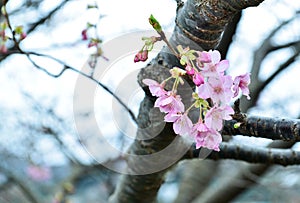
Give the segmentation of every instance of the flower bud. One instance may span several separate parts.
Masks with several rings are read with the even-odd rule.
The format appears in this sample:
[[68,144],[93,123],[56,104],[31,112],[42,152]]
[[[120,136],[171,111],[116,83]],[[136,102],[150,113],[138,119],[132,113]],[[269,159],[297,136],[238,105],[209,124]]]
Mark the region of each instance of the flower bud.
[[145,61],[148,59],[148,50],[144,50],[143,52],[142,50],[140,57],[141,55],[140,60],[144,62]]
[[87,40],[88,38],[87,33],[87,29],[83,29],[85,30],[82,30],[81,34],[82,36],[82,40]]

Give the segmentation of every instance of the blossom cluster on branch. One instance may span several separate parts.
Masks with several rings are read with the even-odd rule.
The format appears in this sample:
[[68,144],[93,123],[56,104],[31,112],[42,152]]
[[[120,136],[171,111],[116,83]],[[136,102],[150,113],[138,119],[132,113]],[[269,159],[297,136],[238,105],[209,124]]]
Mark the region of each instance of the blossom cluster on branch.
[[[172,122],[174,132],[179,135],[192,138],[196,143],[196,148],[205,147],[219,152],[219,146],[222,141],[222,137],[220,133],[223,127],[224,120],[231,120],[234,111],[230,105],[231,100],[239,95],[239,91],[250,99],[248,86],[250,82],[250,73],[243,74],[238,76],[233,79],[231,75],[226,75],[225,72],[229,66],[229,60],[221,60],[221,56],[218,50],[201,51],[191,50],[189,47],[183,48],[180,44],[175,51],[171,46],[170,48],[178,58],[181,64],[186,69],[181,69],[178,67],[173,67],[170,71],[171,76],[160,83],[151,79],[144,79],[143,83],[147,85],[152,95],[157,98],[153,106],[159,108],[161,112],[165,112],[164,122]],[[186,109],[181,97],[177,92],[179,85],[184,83],[183,76],[189,76],[196,87],[192,96],[194,103]],[[161,40],[167,41],[159,24],[152,15],[149,20],[154,29],[160,34]],[[199,113],[198,121],[194,124],[189,117],[189,111],[194,108],[197,108]],[[171,90],[165,90],[166,82],[171,79],[175,80]],[[140,51],[135,57],[135,62],[140,61],[145,61],[140,58],[136,60]],[[157,40],[153,40],[149,41],[154,44]],[[151,39],[160,39],[153,37]]]

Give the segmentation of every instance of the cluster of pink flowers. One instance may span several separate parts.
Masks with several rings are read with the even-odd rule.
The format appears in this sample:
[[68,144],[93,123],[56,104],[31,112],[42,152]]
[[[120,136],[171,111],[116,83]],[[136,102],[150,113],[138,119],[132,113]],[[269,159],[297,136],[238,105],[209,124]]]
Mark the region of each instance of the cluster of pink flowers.
[[[180,63],[185,66],[185,70],[175,67],[169,71],[172,76],[161,83],[150,79],[144,79],[143,83],[147,85],[152,95],[158,97],[154,105],[160,109],[160,111],[166,113],[164,118],[165,122],[173,122],[173,129],[175,133],[179,135],[192,137],[196,143],[196,148],[204,147],[212,150],[219,151],[219,146],[222,141],[222,137],[220,133],[223,127],[223,121],[232,119],[231,115],[235,113],[230,104],[231,100],[239,95],[240,90],[250,100],[248,86],[250,82],[250,73],[238,76],[233,79],[230,75],[224,75],[229,66],[229,60],[221,60],[220,53],[216,50],[205,51],[199,52],[178,46],[177,48],[180,54]],[[177,92],[178,85],[183,83],[182,75],[189,75],[196,86],[196,90],[192,96],[195,100],[192,106],[186,109],[182,101],[181,97]],[[193,123],[187,114],[193,108],[199,109],[199,117],[197,122]],[[169,91],[164,88],[166,83],[171,77],[175,80],[172,90]]]

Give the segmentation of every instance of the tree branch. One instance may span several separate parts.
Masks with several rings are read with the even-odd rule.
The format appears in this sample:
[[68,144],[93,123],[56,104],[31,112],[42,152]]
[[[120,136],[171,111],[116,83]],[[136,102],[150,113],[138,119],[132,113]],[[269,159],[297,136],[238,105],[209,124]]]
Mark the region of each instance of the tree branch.
[[274,140],[293,141],[300,141],[300,119],[292,119],[272,118],[264,117],[250,116],[248,117],[246,116],[241,123],[241,126],[238,128],[234,128],[234,125],[241,121],[234,120],[226,121],[223,129],[222,134],[227,135],[243,135],[257,137],[270,139]]
[[[224,159],[229,159],[240,160],[245,161],[249,163],[275,164],[284,165],[282,166],[293,165],[300,165],[300,151],[297,151],[289,149],[280,149],[260,147],[255,146],[255,147],[244,145],[236,144],[222,143],[220,146],[220,152],[213,151],[207,158],[215,160]],[[195,158],[199,157],[200,149],[196,149],[193,147],[190,152],[191,158]]]
[[226,27],[225,31],[224,32],[221,40],[220,43],[217,48],[221,54],[221,58],[224,59],[225,59],[234,36],[236,34],[236,30],[238,26],[239,20],[240,22],[242,12],[238,12],[232,19]]
[[264,81],[261,85],[261,89],[264,89],[268,84],[284,70],[286,69],[297,60],[297,58],[300,54],[300,46],[299,46],[297,47],[296,48],[295,53],[282,64],[281,64],[275,72]]

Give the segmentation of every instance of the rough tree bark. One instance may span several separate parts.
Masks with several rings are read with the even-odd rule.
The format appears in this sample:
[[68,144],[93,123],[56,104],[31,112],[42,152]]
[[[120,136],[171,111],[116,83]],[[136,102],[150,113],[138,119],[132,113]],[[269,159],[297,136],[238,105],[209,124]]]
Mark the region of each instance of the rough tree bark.
[[[257,6],[264,0],[188,0],[183,7],[179,8],[176,19],[176,24],[170,43],[175,47],[180,44],[184,47],[188,46],[193,49],[200,49],[207,50],[215,48],[220,41],[223,32],[227,24],[235,14],[248,7],[253,6]],[[132,145],[129,152],[136,155],[144,155],[153,154],[162,150],[176,138],[176,137],[170,125],[165,125],[161,132],[153,136],[153,130],[157,127],[162,125],[162,120],[150,121],[149,113],[153,107],[153,99],[141,81],[142,79],[149,78],[161,81],[169,77],[168,69],[180,65],[176,57],[169,53],[166,47],[159,54],[148,66],[142,69],[138,77],[138,81],[146,93],[146,96],[141,104],[138,119],[139,128],[137,134],[137,139]],[[164,176],[168,168],[161,170],[154,173],[141,175],[123,175],[115,192],[110,199],[110,202],[154,202],[159,188],[163,181]],[[146,171],[150,168],[155,168],[158,163],[154,161],[151,163],[141,156],[133,159],[131,155],[127,160],[128,164],[128,173]],[[157,157],[163,160],[170,155],[166,154],[162,154],[163,157]],[[157,111],[157,116],[161,117]]]

